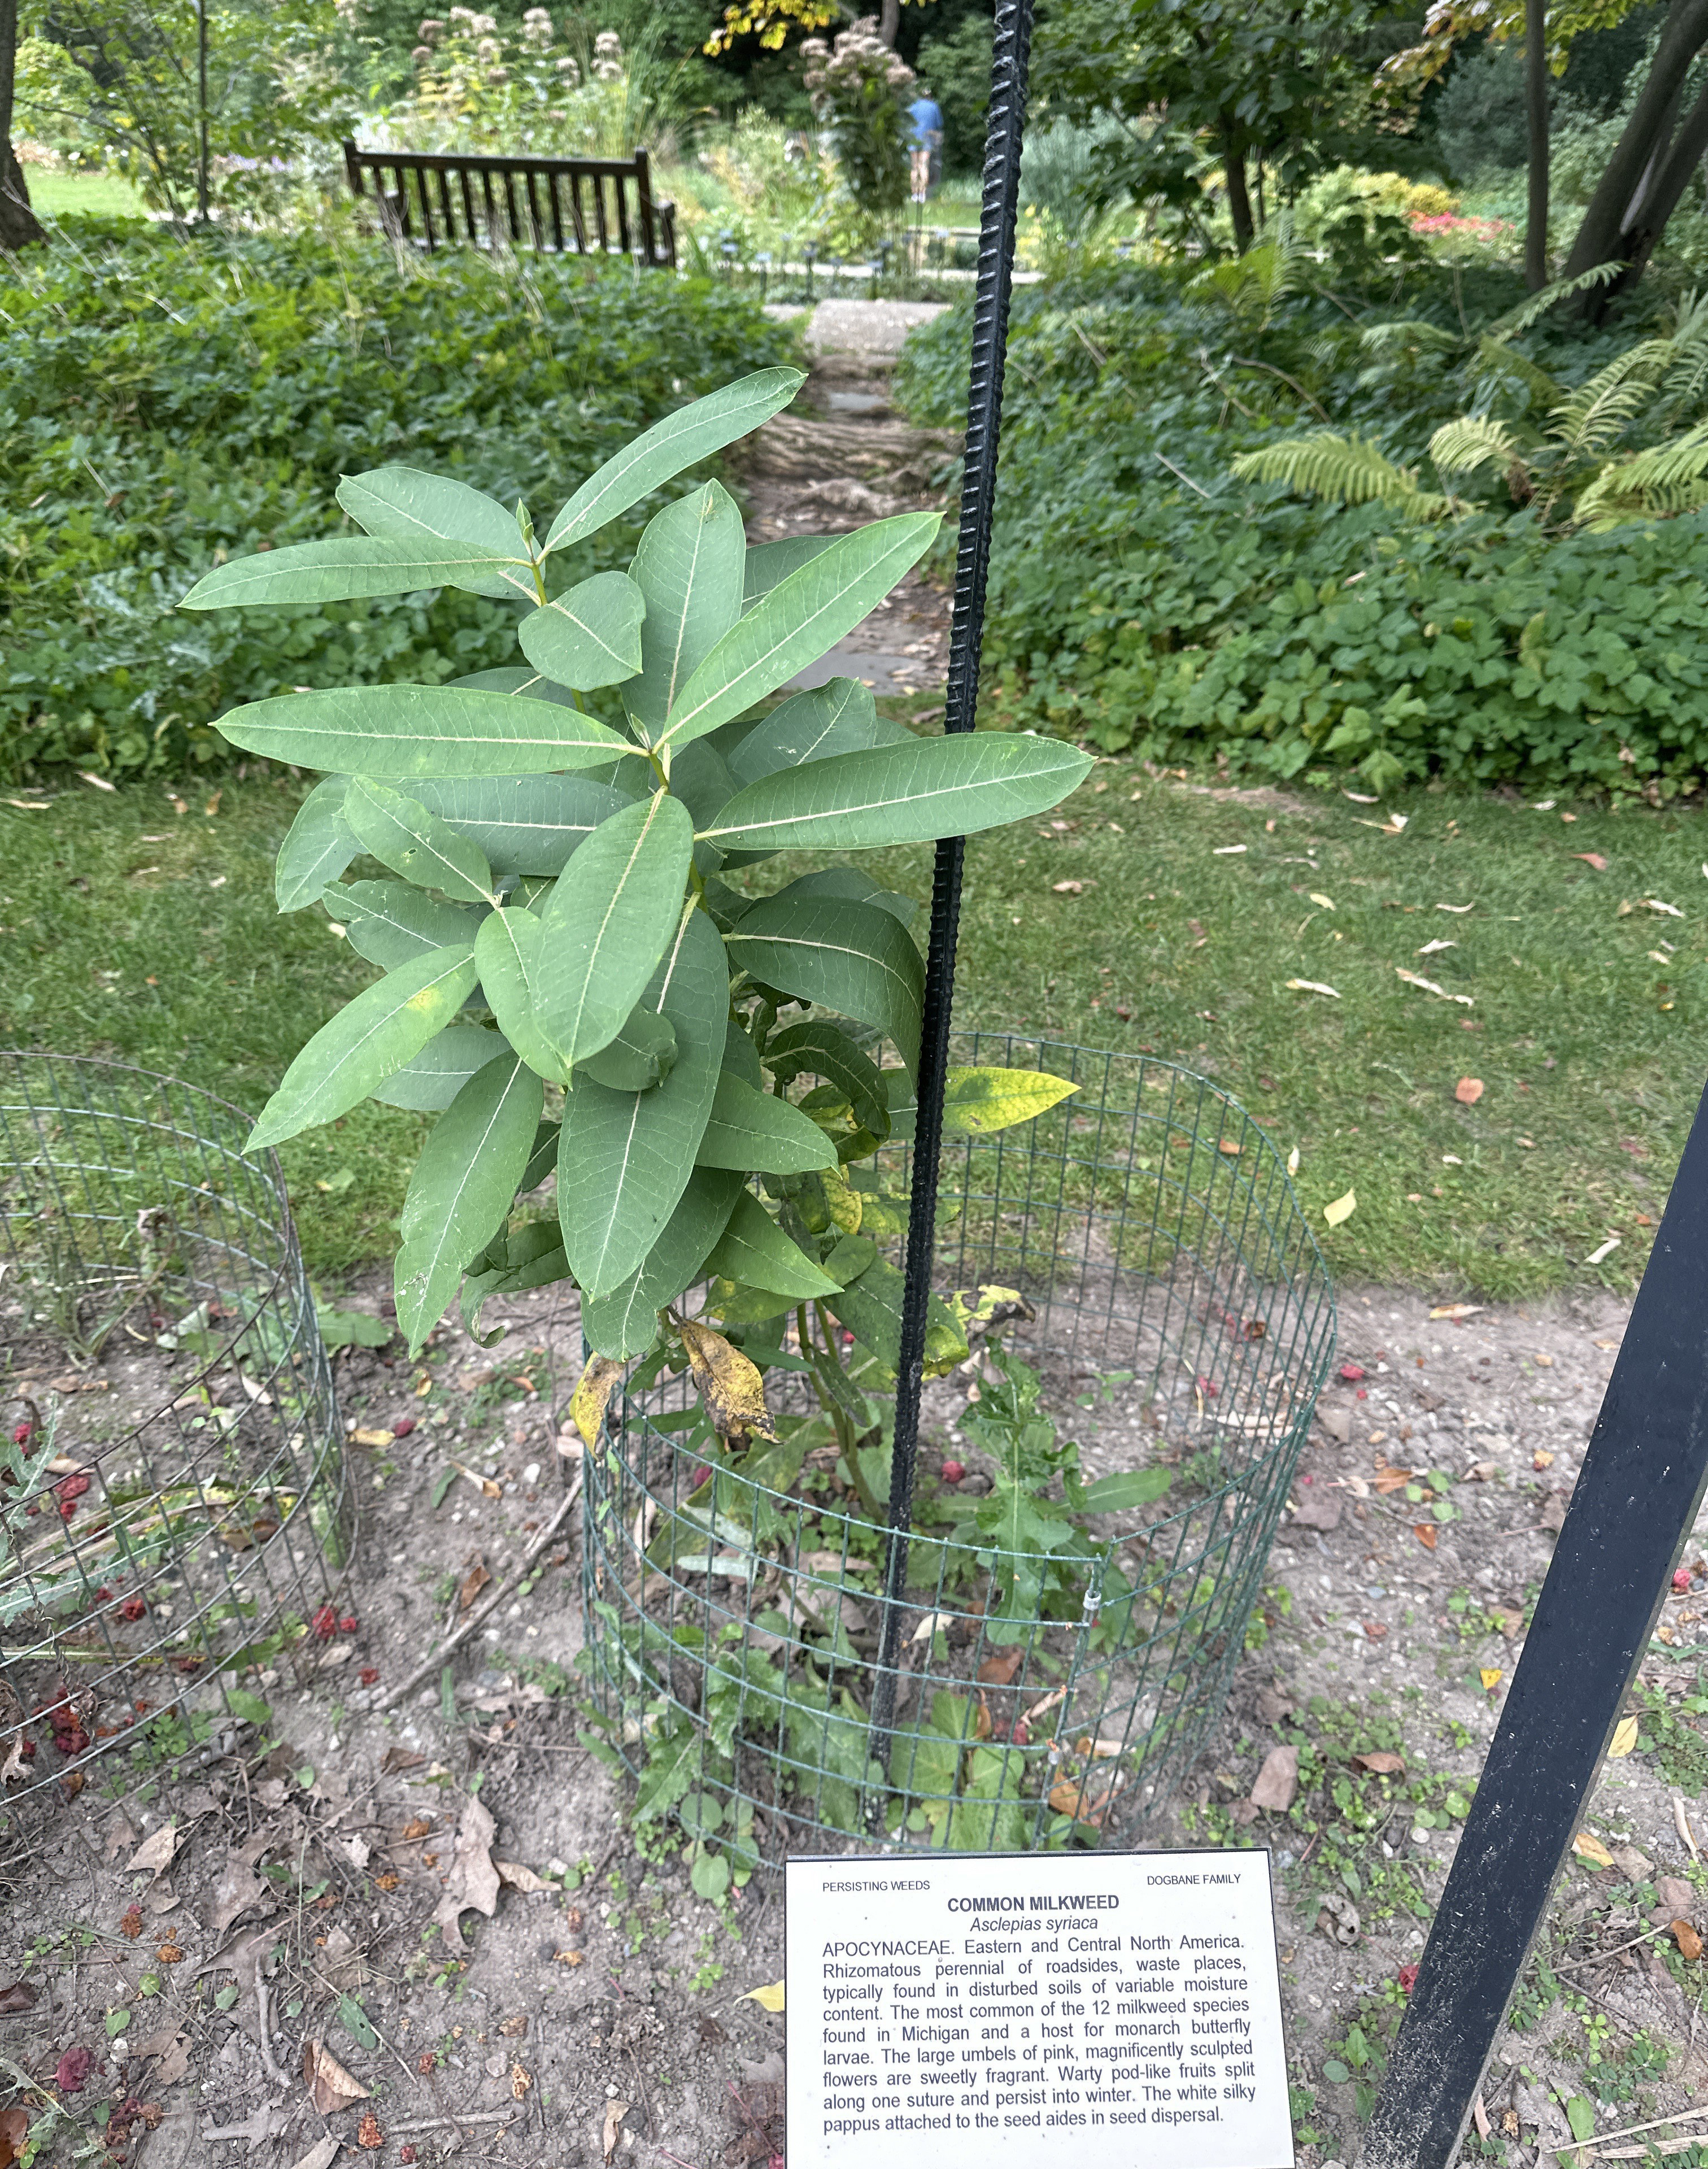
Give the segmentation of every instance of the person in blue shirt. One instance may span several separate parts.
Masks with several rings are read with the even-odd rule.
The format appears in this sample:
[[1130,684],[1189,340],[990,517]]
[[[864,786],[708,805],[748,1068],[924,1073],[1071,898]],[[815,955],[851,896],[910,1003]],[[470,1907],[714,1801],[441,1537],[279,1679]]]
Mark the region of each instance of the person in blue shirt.
[[942,112],[923,83],[918,83],[917,96],[909,108],[911,158],[911,194],[913,201],[922,204],[941,183],[944,125]]

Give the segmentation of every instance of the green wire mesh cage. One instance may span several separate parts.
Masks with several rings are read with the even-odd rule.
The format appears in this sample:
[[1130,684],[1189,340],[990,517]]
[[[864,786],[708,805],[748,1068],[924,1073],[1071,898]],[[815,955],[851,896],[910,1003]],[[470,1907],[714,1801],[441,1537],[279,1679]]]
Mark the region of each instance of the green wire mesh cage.
[[[1167,1063],[992,1032],[955,1034],[955,1061],[1037,1069],[1072,1079],[1078,1090],[1036,1122],[993,1136],[952,1138],[944,1150],[934,1285],[944,1294],[985,1288],[1006,1353],[975,1355],[928,1393],[926,1423],[965,1426],[969,1382],[1002,1420],[977,1426],[999,1453],[1058,1469],[1030,1520],[922,1484],[910,1543],[895,1729],[886,1737],[870,1721],[884,1574],[883,1532],[835,1488],[832,1454],[789,1452],[822,1421],[799,1379],[768,1378],[791,1481],[721,1459],[684,1380],[631,1394],[609,1418],[607,1450],[588,1456],[583,1655],[609,1754],[636,1779],[641,1820],[672,1818],[686,1831],[696,1888],[843,1840],[972,1851],[1090,1845],[1130,1836],[1164,1801],[1216,1724],[1248,1630],[1273,1534],[1333,1349],[1335,1316],[1328,1274],[1272,1143],[1226,1094]],[[1061,1491],[1060,1458],[1040,1454],[1027,1389],[1008,1355],[1034,1367],[1047,1399],[1096,1428],[1084,1448],[1097,1476],[1153,1473],[1092,1497],[1147,1503],[1076,1516]],[[886,1496],[888,1444],[881,1426],[861,1450]],[[906,1191],[906,1148],[891,1148],[888,1188]]]
[[146,1763],[184,1751],[243,1718],[237,1669],[295,1658],[328,1633],[351,1539],[354,1513],[330,1373],[277,1162],[243,1157],[249,1117],[198,1089],[120,1063],[24,1053],[0,1053],[0,1813],[17,1835],[23,1802],[88,1783],[84,1765],[114,1750]]

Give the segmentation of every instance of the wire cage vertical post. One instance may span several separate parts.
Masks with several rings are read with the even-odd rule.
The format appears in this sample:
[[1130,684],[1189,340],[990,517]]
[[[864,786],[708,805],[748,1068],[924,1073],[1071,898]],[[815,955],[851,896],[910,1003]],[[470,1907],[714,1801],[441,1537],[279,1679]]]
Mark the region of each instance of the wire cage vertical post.
[[[997,477],[1007,330],[1015,244],[1033,0],[999,0],[996,9],[960,513],[944,727],[949,734],[971,732],[975,727],[985,600]],[[924,989],[916,1130],[901,1322],[881,1635],[872,1709],[874,1742],[887,1738],[895,1718],[929,1297],[965,840],[955,836],[937,845]]]

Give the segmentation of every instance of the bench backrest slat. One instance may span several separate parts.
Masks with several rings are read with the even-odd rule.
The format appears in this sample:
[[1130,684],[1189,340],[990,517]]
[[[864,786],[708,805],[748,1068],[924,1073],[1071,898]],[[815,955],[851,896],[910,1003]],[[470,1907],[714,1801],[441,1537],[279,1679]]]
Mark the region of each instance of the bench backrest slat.
[[[353,195],[365,200],[370,190],[382,227],[393,237],[429,250],[455,245],[520,248],[560,253],[619,253],[644,266],[674,270],[676,264],[674,205],[653,200],[648,153],[641,147],[630,160],[361,150],[348,140],[343,144],[347,181]],[[583,180],[592,191],[592,236],[581,195]],[[570,212],[567,232],[561,190],[567,182]],[[456,207],[459,199],[466,232],[459,232]],[[516,182],[520,179],[524,201],[519,205]]]

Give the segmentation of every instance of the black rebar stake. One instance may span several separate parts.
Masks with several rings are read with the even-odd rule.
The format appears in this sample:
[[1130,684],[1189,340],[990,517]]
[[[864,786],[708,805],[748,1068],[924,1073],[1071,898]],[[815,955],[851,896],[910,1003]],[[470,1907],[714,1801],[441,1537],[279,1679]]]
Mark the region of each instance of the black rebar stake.
[[[1033,0],[999,0],[996,11],[958,552],[944,727],[947,733],[971,732],[975,725],[985,598],[996,481],[1007,328],[1015,240]],[[881,1761],[895,1718],[928,1305],[931,1287],[938,1181],[965,839],[955,837],[938,843],[924,989],[905,1281],[901,1319],[882,1624],[872,1708],[874,1751]]]
[[1699,1108],[1445,1889],[1360,2159],[1365,2169],[1446,2169],[1461,2141],[1499,2028],[1649,1642],[1669,1580],[1708,1488],[1708,1095]]

